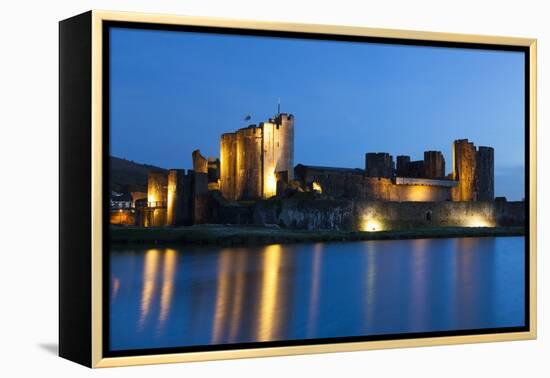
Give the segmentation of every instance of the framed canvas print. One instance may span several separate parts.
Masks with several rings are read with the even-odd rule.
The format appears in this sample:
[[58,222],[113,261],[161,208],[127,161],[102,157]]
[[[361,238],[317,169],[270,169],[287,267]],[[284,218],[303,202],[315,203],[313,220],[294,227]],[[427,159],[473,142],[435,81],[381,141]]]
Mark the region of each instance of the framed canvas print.
[[479,342],[532,339],[536,337],[536,43],[533,39],[374,29],[323,25],[272,23],[160,15],[92,11],[60,22],[60,356],[90,367],[98,367]]

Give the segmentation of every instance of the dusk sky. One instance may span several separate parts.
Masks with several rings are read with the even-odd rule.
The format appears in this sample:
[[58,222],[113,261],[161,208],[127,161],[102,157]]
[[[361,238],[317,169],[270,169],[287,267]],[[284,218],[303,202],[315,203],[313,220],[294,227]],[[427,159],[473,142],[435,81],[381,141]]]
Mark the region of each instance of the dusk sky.
[[[495,194],[519,201],[524,197],[524,53],[514,52],[275,38],[113,28],[111,32],[110,68],[111,78],[111,155],[166,168],[191,168],[191,152],[197,148],[206,156],[219,156],[219,138],[222,133],[234,131],[251,123],[259,123],[275,115],[279,97],[282,111],[295,115],[295,163],[341,167],[364,168],[365,152],[388,152],[393,155],[410,155],[413,160],[421,160],[425,150],[441,150],[445,156],[447,174],[452,170],[452,140],[467,138],[477,144],[495,147]],[[253,117],[250,121],[243,121],[248,113]]]

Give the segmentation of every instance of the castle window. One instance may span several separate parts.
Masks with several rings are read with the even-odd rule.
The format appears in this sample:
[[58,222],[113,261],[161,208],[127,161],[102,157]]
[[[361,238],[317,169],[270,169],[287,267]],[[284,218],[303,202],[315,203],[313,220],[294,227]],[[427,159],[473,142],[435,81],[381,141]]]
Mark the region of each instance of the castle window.
[[432,213],[431,211],[427,211],[426,214],[426,221],[431,221],[432,217]]

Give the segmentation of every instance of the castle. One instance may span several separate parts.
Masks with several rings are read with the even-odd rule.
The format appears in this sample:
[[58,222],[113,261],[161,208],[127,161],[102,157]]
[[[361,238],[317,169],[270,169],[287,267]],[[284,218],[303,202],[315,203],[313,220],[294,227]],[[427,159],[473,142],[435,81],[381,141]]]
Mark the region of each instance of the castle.
[[[375,204],[378,217],[383,216],[382,203],[399,203],[398,207],[390,206],[395,215],[402,210],[408,213],[412,203],[425,203],[428,208],[415,216],[416,210],[411,210],[414,217],[423,222],[431,221],[433,212],[444,218],[452,217],[452,209],[437,203],[479,203],[479,205],[459,205],[465,210],[464,217],[469,217],[468,212],[483,211],[486,218],[496,218],[502,213],[507,220],[521,218],[521,206],[509,213],[505,205],[494,206],[494,150],[490,147],[477,147],[466,139],[453,141],[451,174],[446,174],[446,157],[439,151],[424,151],[423,160],[412,161],[410,156],[398,155],[395,161],[388,152],[366,152],[364,168],[348,168],[313,166],[298,164],[294,167],[294,115],[280,112],[265,122],[220,135],[220,157],[203,157],[199,150],[193,151],[193,170],[172,169],[165,172],[150,172],[148,178],[147,198],[136,202],[136,218],[128,221],[141,226],[181,226],[204,223],[268,223],[273,221],[290,227],[298,225],[300,219],[311,216],[303,214],[311,210],[316,216],[330,219],[327,228],[343,228],[342,221],[334,218],[337,213],[335,206],[343,203],[346,209],[340,219],[357,218],[356,207],[364,213]],[[289,219],[281,219],[284,207],[294,203]],[[466,220],[449,223],[447,218],[436,222],[462,225]],[[272,197],[284,202],[271,202]],[[362,228],[355,224],[351,228]]]
[[245,200],[266,199],[277,195],[277,181],[282,180],[287,182],[293,179],[294,159],[294,115],[279,113],[273,118],[266,122],[240,129],[236,132],[223,134],[220,143],[220,189],[223,196],[230,200]]

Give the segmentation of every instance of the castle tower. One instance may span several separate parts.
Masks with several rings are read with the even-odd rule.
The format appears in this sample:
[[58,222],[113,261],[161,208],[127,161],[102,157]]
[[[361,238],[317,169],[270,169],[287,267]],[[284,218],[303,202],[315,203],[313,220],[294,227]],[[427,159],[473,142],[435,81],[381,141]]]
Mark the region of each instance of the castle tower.
[[294,118],[293,114],[279,113],[275,119],[275,123],[279,126],[277,127],[278,135],[277,139],[278,145],[278,152],[277,163],[275,168],[277,173],[286,171],[288,175],[288,179],[292,180],[294,176]]
[[222,134],[220,142],[220,190],[224,198],[231,200],[237,200],[236,183],[237,140],[236,133],[225,133],[227,134]]
[[200,172],[189,172],[189,179],[191,190],[189,190],[190,202],[190,215],[193,224],[199,224],[208,223],[211,219],[212,205],[208,188],[208,173]]
[[236,187],[237,199],[243,199],[247,200],[262,198],[262,129],[253,125],[246,128],[237,130],[237,146],[236,169]]
[[262,198],[269,198],[276,195],[277,180],[276,177],[277,167],[280,154],[279,147],[281,142],[279,139],[279,126],[271,119],[270,122],[265,122],[260,124],[262,132]]
[[232,200],[269,198],[276,195],[277,177],[284,177],[291,181],[294,174],[293,168],[294,162],[294,115],[282,113],[266,122],[262,122],[259,126],[252,125],[246,128],[240,129],[236,132],[222,135],[220,145],[220,190],[226,199]]
[[438,151],[424,151],[424,178],[436,179],[445,177],[445,160],[442,152]]
[[190,206],[191,184],[190,176],[185,174],[185,170],[179,169],[171,169],[168,173],[167,202],[166,225],[169,226],[177,226],[188,225],[192,223]]
[[201,154],[200,150],[194,150],[192,153],[193,170],[196,172],[205,173],[209,172],[208,171],[208,160]]
[[147,187],[148,216],[147,217],[146,226],[151,227],[158,227],[166,225],[166,207],[167,195],[168,175],[164,172],[153,171],[148,173]]
[[409,175],[409,165],[411,161],[410,156],[401,155],[396,157],[396,175],[399,177],[408,177]]
[[165,205],[167,198],[167,190],[168,178],[166,172],[152,171],[148,173],[147,188],[147,196],[148,206],[153,207],[160,207]]
[[476,201],[494,201],[494,149],[491,147],[480,146],[476,153]]
[[367,176],[371,177],[375,177],[392,178],[393,176],[394,164],[392,156],[388,153],[366,153],[365,158],[365,168]]
[[471,201],[475,200],[475,195],[476,187],[475,183],[476,171],[476,149],[473,143],[470,142],[466,139],[462,139],[453,141],[453,164],[452,179],[458,181],[458,185],[452,190],[452,197],[453,201]]

